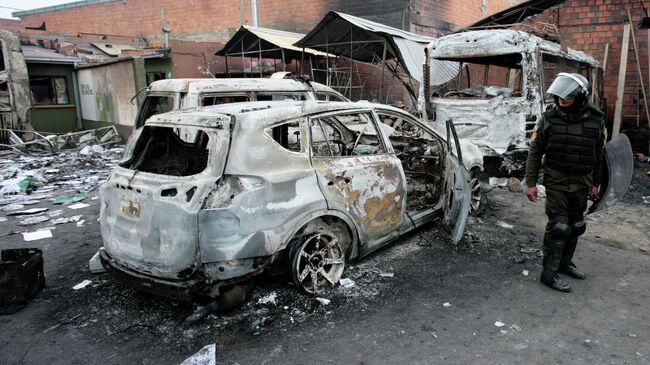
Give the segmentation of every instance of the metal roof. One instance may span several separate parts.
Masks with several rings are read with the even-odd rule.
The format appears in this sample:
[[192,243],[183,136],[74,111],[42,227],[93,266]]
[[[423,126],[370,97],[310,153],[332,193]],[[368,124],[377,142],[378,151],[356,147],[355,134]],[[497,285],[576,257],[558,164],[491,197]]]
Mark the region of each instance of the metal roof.
[[[409,32],[344,13],[330,11],[312,31],[294,45],[309,47],[362,62],[382,61],[384,48],[386,52],[386,60],[396,60],[412,78],[418,81],[422,81],[422,67],[424,60],[424,50],[429,43],[435,40],[434,38]],[[446,70],[454,66],[447,63],[439,65]]]
[[552,7],[560,4],[564,2],[564,0],[529,0],[484,18],[465,28],[467,29],[485,26],[502,25],[507,25],[521,22],[528,17],[536,15]]
[[[214,54],[219,56],[234,55],[240,56],[243,52],[246,55],[258,57],[261,53],[262,58],[281,59],[283,50],[286,59],[300,59],[302,56],[302,49],[292,45],[305,36],[304,34],[251,26],[247,25],[242,25],[238,31],[233,36],[224,46],[222,49]],[[328,54],[311,49],[306,48],[305,53],[316,56],[324,57]]]
[[22,51],[25,61],[35,63],[47,63],[70,64],[80,63],[84,61],[80,58],[68,56],[58,53],[53,50],[41,47],[24,45],[22,47]]

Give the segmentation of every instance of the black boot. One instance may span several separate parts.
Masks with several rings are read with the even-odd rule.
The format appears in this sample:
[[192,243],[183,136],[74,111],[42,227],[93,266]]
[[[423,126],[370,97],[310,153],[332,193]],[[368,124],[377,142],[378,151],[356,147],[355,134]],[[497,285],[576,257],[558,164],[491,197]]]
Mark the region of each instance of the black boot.
[[557,272],[552,272],[546,269],[544,269],[540,278],[540,281],[544,284],[555,290],[566,292],[571,292],[571,288],[568,283],[563,280]]
[[540,279],[541,282],[553,289],[564,292],[570,292],[571,288],[568,283],[561,279],[558,273],[562,256],[565,238],[555,237],[552,233],[547,231],[544,238],[544,245],[543,270]]
[[586,276],[584,273],[577,269],[576,265],[571,261],[575,251],[578,241],[578,237],[570,237],[566,242],[563,250],[562,259],[560,263],[559,272],[567,275],[575,279],[584,280]]

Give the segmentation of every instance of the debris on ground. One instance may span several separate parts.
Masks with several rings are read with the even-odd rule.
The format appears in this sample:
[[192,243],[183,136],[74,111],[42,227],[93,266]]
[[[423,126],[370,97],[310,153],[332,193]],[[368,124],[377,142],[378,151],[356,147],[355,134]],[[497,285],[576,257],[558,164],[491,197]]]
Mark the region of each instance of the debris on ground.
[[521,264],[525,262],[527,258],[521,255],[514,255],[511,257],[511,261],[515,264]]
[[277,293],[273,292],[259,299],[257,303],[260,304],[264,305],[268,304],[276,306]]
[[444,304],[443,302],[443,307],[451,307],[451,304],[449,302],[445,302]]
[[320,304],[326,306],[324,305],[329,305],[331,302],[331,300],[324,298],[317,297],[316,299]]
[[77,194],[67,195],[62,195],[55,198],[53,204],[57,205],[64,204],[74,203],[79,202],[87,198],[87,193],[75,193]]
[[514,228],[514,226],[510,224],[506,223],[502,221],[497,221],[496,224],[501,227],[503,228],[510,229]]
[[102,266],[100,258],[100,251],[104,249],[101,246],[100,248],[92,257],[89,261],[88,266],[90,272],[94,274],[106,272],[105,268]]
[[205,346],[199,351],[193,355],[182,362],[181,365],[216,365],[216,344],[211,344]]
[[525,190],[523,185],[520,180],[514,177],[510,177],[507,182],[506,186],[510,192],[522,192]]
[[495,326],[501,328],[499,327],[504,327],[505,325],[504,323],[500,321],[496,321],[494,324]]
[[523,276],[528,276],[529,274],[529,270],[523,270],[522,273]]
[[339,284],[344,288],[351,288],[355,286],[356,284],[352,279],[348,278],[342,278],[341,280],[340,278]]
[[392,272],[381,272],[379,275],[382,277],[392,278],[394,277],[394,273]]
[[74,210],[85,208],[90,206],[90,205],[83,203],[78,203],[74,204],[67,207]]
[[44,212],[48,210],[48,208],[31,208],[31,209],[20,211],[15,211],[8,213],[7,212],[7,216],[29,215],[32,215]]
[[52,238],[53,236],[50,229],[44,229],[43,230],[39,230],[32,232],[24,232],[22,233],[24,241],[28,241],[26,242],[32,241],[39,240],[47,238]]
[[19,224],[24,226],[33,225],[48,221],[50,218],[47,217],[43,215],[37,215],[35,216],[31,216],[27,218],[20,221]]
[[72,289],[77,290],[83,289],[84,288],[92,283],[92,282],[93,281],[85,279],[87,280],[84,280],[78,284],[72,287]]

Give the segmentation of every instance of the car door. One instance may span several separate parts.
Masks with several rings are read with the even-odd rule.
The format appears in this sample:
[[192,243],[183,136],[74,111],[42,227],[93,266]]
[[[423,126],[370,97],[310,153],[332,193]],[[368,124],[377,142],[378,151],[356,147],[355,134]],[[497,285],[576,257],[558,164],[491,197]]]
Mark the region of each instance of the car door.
[[406,190],[405,178],[400,162],[380,134],[377,122],[371,110],[362,110],[358,109],[312,116],[309,121],[310,133],[310,149],[312,165],[317,175],[319,186],[326,200],[329,209],[339,211],[351,217],[357,226],[361,245],[360,249],[361,255],[397,236],[405,206]]
[[453,122],[450,118],[446,123],[447,139],[447,147],[445,177],[445,186],[446,198],[444,209],[444,220],[451,230],[453,243],[457,243],[462,238],[470,208],[471,196],[471,174],[465,167],[463,163],[461,149]]

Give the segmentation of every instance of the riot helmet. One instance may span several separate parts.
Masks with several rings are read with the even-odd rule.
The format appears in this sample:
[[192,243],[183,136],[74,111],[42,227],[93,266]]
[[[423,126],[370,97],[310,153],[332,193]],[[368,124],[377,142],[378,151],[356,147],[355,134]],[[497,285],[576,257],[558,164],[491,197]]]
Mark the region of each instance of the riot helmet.
[[586,106],[589,100],[589,92],[590,86],[588,80],[582,75],[575,73],[565,73],[563,72],[558,74],[556,78],[547,90],[547,94],[554,96],[556,105],[560,106],[558,102],[558,98],[569,100],[574,99],[575,101],[569,108],[568,106],[569,111],[580,110]]

